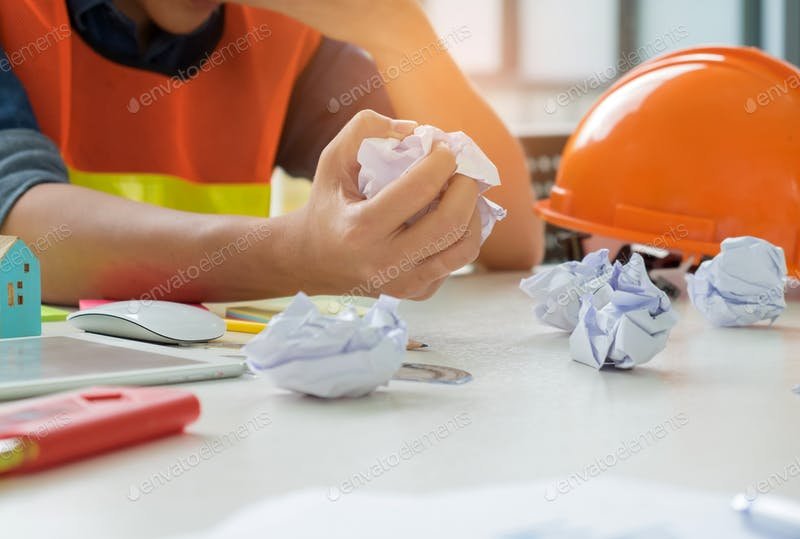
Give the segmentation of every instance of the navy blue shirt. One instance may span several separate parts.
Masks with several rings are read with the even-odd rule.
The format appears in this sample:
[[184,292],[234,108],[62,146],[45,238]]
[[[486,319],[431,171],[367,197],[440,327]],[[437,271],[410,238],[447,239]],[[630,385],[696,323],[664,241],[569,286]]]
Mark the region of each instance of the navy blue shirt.
[[[369,108],[392,116],[391,104],[384,89],[380,88],[359,98],[356,104],[333,111],[329,110],[331,97],[345,94],[378,74],[375,65],[360,48],[323,37],[317,50],[295,84],[283,128],[275,163],[293,176],[313,177],[321,151],[358,110]],[[218,8],[203,25],[190,34],[175,35],[154,26],[146,44],[139,43],[136,25],[115,7],[112,0],[66,0],[74,32],[97,52],[112,61],[133,67],[163,74],[167,77],[178,76],[214,50],[222,36],[225,16],[225,6]],[[23,85],[11,69],[0,68],[0,224],[4,220],[18,198],[34,185],[50,182],[67,182],[67,172],[57,147],[41,133]],[[10,65],[0,42],[0,67]]]

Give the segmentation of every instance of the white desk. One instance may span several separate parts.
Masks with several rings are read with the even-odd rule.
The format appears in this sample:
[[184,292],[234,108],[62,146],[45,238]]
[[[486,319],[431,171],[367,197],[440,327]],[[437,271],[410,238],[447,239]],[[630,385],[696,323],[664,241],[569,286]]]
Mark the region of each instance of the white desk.
[[[201,418],[185,436],[169,438],[29,476],[0,480],[0,524],[3,537],[156,537],[199,529],[217,522],[248,501],[315,485],[339,485],[418,440],[461,413],[471,422],[375,478],[360,488],[416,492],[569,476],[682,412],[689,422],[605,472],[734,494],[751,484],[783,472],[800,453],[800,397],[790,391],[800,380],[800,304],[794,302],[775,326],[728,330],[712,330],[685,301],[676,306],[682,317],[665,352],[646,365],[629,372],[598,372],[569,359],[566,334],[539,325],[532,317],[529,301],[517,288],[519,273],[452,278],[435,298],[423,304],[405,303],[402,309],[414,335],[445,356],[432,359],[471,371],[475,381],[458,388],[399,382],[365,399],[327,402],[295,395],[272,388],[266,380],[249,378],[185,385],[200,396],[204,408]],[[213,457],[196,462],[201,447],[249,422],[251,426]],[[800,498],[800,478],[787,478],[773,491]],[[155,489],[130,502],[130,487],[153,481]],[[166,481],[153,478],[167,475],[190,457],[195,464]],[[259,429],[252,419],[266,412],[272,423]],[[435,356],[414,352],[410,360],[426,362]],[[45,326],[49,332],[60,331],[61,324]]]

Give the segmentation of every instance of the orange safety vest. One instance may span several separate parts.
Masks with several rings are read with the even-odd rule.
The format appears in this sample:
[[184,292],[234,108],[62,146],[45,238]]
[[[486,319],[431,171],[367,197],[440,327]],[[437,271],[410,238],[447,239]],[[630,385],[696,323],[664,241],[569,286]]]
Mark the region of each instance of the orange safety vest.
[[25,88],[42,132],[55,142],[69,168],[70,182],[136,200],[188,211],[266,216],[269,208],[269,183],[293,85],[319,44],[320,35],[309,27],[277,13],[229,4],[225,6],[224,32],[217,46],[198,67],[187,68],[185,80],[118,64],[98,54],[71,28],[65,0],[0,0],[0,42],[11,65],[0,65],[2,69],[12,68]]

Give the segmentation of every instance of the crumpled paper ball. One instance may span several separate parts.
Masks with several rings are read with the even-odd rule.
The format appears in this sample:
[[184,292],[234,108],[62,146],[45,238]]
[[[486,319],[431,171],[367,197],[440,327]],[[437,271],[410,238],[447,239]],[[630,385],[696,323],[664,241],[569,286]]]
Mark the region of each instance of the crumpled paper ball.
[[535,301],[534,312],[537,318],[544,323],[570,332],[574,330],[578,320],[582,297],[589,296],[593,305],[597,308],[603,307],[610,299],[612,290],[608,283],[613,269],[608,258],[609,249],[602,249],[588,254],[580,261],[569,261],[520,281],[520,289]]
[[762,239],[747,236],[725,239],[721,245],[721,252],[711,260],[703,262],[694,274],[686,274],[688,293],[693,305],[715,326],[747,326],[766,319],[772,322],[785,310],[784,286],[787,269],[783,250]]
[[626,265],[616,261],[608,284],[613,289],[609,302],[601,308],[596,307],[590,296],[585,296],[582,301],[577,325],[570,338],[570,351],[574,360],[599,369],[605,365],[612,365],[617,368],[628,369],[647,362],[665,348],[670,331],[677,322],[678,318],[672,307],[668,296],[654,285],[648,276],[644,261],[638,253],[634,253]]
[[[477,181],[481,193],[501,183],[496,167],[471,138],[462,132],[447,133],[430,125],[417,126],[413,134],[402,140],[391,138],[368,138],[362,142],[356,158],[361,167],[358,179],[360,192],[367,198],[371,198],[430,153],[435,142],[444,141],[455,155],[457,167],[455,172],[471,178]],[[506,209],[480,195],[477,205],[482,223],[481,243],[490,235],[495,223],[506,216]],[[416,214],[406,224],[411,224],[435,208],[439,201],[433,203]]]
[[305,293],[299,293],[285,311],[271,319],[267,328],[247,343],[243,349],[250,367],[255,370],[267,370],[277,386],[297,392],[324,398],[359,397],[367,395],[382,385],[386,385],[402,364],[408,339],[407,326],[397,313],[399,300],[383,294],[362,319],[351,306],[334,316],[322,314]]

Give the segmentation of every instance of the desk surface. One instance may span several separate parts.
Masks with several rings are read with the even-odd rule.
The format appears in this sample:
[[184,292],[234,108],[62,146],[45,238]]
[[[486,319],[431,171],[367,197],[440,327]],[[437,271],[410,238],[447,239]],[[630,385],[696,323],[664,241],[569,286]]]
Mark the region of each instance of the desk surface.
[[[413,352],[408,360],[449,364],[469,370],[476,379],[465,386],[449,387],[397,382],[365,399],[326,402],[274,389],[267,380],[252,377],[184,385],[202,398],[203,416],[184,436],[168,438],[29,476],[0,480],[0,524],[6,537],[157,537],[196,530],[218,522],[249,501],[312,486],[336,486],[338,493],[352,488],[416,492],[570,477],[645,436],[652,442],[602,473],[707,489],[731,495],[771,476],[774,492],[800,498],[800,480],[787,473],[800,452],[800,397],[790,390],[800,382],[800,303],[794,303],[772,328],[711,329],[685,301],[675,305],[683,318],[672,334],[667,350],[648,364],[631,371],[596,371],[569,359],[566,335],[535,322],[528,299],[516,289],[520,274],[492,274],[452,278],[434,299],[424,303],[407,302],[401,307],[414,337],[430,344],[434,352]],[[398,460],[395,456],[415,445],[422,448]],[[47,324],[46,332],[62,332],[64,324]]]

